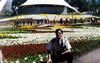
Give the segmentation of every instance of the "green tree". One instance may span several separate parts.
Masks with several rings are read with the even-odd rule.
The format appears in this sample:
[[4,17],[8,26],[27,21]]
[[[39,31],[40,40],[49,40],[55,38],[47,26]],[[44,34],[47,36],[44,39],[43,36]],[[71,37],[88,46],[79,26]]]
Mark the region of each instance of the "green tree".
[[87,3],[89,3],[85,0],[70,0],[69,3],[71,5],[75,7],[76,7],[80,8],[77,10],[82,11],[87,11],[88,10]]
[[100,0],[98,0],[97,7],[97,11],[96,9],[97,13],[99,13],[100,15]]
[[78,10],[83,12],[84,11],[92,11],[96,12],[100,6],[100,4],[100,0],[97,1],[99,1],[99,3],[95,2],[98,0],[70,0],[66,0],[69,4],[75,7],[76,7],[80,8]]
[[13,12],[12,15],[16,15],[16,11],[15,8],[20,5],[27,1],[28,0],[13,0],[12,3],[12,8]]
[[97,5],[96,0],[91,0],[91,10],[95,12],[97,8]]

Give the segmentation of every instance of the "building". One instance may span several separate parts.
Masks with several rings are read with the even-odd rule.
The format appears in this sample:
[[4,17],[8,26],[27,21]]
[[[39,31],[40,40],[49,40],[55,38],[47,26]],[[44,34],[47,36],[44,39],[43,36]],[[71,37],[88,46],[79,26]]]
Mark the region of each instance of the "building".
[[[55,18],[56,17],[57,20],[61,20],[59,19],[63,17],[61,16],[55,16],[56,13],[57,14],[61,14],[59,15],[63,14],[67,14],[67,8],[69,8],[75,10],[77,12],[78,12],[77,9],[76,9],[68,4],[68,3],[63,0],[27,0],[26,2],[22,4],[15,8],[17,13],[16,14],[16,19],[15,16],[12,20],[8,18],[9,19],[3,20],[1,21],[15,21],[13,20],[17,21],[16,20],[18,21],[22,21],[20,19],[22,19],[23,22],[23,18],[24,19],[30,18],[34,20],[35,19],[50,19],[48,20],[53,21]],[[8,4],[10,5],[8,6],[2,7],[2,9],[10,9],[9,12],[11,10],[12,4],[12,0],[10,1],[11,0],[6,0],[5,5]],[[42,14],[48,14],[50,15],[43,16],[39,15]],[[19,15],[22,14],[22,16]]]
[[[66,2],[63,0],[27,0],[25,3],[19,6],[18,11],[19,14],[67,14],[67,7],[72,9],[76,11],[77,12],[78,12],[75,8],[71,6]],[[26,9],[27,9],[27,10],[26,11]]]

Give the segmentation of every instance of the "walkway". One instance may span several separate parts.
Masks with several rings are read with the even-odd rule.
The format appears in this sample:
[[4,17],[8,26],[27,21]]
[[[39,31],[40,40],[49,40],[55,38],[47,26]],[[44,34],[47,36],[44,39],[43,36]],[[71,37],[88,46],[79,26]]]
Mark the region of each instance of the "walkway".
[[73,63],[100,63],[100,48],[97,49],[84,55],[80,57],[77,57],[76,60],[75,58]]

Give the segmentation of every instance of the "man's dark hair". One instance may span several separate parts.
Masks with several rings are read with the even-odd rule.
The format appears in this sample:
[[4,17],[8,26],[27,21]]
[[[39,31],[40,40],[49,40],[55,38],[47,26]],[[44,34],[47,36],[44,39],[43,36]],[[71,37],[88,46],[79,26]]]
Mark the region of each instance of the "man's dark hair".
[[62,35],[63,33],[62,29],[58,28],[60,29],[56,29],[55,34],[56,32],[56,36],[57,36],[59,31],[61,31]]

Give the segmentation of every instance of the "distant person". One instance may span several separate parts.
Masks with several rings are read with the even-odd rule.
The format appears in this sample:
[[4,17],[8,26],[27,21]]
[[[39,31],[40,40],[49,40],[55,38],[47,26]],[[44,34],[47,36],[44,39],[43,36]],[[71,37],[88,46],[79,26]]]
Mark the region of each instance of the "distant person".
[[80,23],[83,23],[84,22],[83,18],[80,18]]
[[92,23],[96,22],[95,21],[95,18],[93,16],[91,19]]
[[96,17],[95,18],[95,23],[97,23],[97,21],[98,21]]
[[74,23],[78,22],[77,21],[76,17],[74,20]]
[[22,24],[23,22],[23,27],[25,25],[25,21],[23,19]]
[[30,24],[32,27],[32,21],[31,19]]
[[68,23],[68,19],[67,17],[64,23],[64,24]]
[[60,22],[60,24],[63,24],[63,19],[61,17]]
[[56,19],[54,17],[53,22],[53,24],[56,24]]
[[67,59],[67,63],[72,63],[73,59],[73,56],[71,52],[71,46],[67,38],[66,40],[63,36],[63,31],[60,29],[56,29],[55,33],[56,35],[56,37],[52,39],[48,45],[47,44],[48,56],[47,63],[56,63],[60,61],[66,61]]

